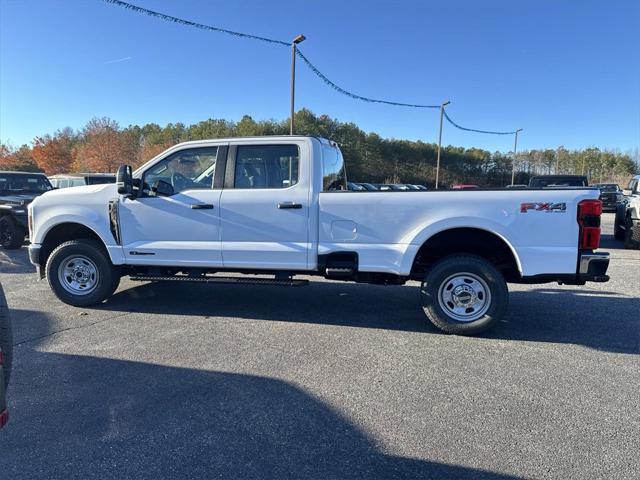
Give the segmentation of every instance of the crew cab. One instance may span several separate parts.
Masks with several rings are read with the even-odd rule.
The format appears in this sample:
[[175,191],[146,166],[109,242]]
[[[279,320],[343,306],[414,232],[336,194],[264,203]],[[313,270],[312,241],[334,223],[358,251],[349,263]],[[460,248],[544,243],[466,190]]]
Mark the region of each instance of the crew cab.
[[527,190],[390,192],[349,191],[342,154],[336,143],[320,138],[300,136],[236,138],[189,142],[176,145],[132,172],[130,166],[119,167],[116,185],[98,185],[51,191],[35,200],[29,208],[31,231],[30,259],[61,301],[78,307],[104,302],[115,290],[122,276],[141,281],[221,282],[299,285],[308,282],[297,275],[321,276],[338,280],[396,285],[412,280],[420,281],[423,311],[435,326],[448,333],[477,334],[491,327],[504,316],[508,301],[507,282],[526,283],[558,282],[575,285],[607,281],[608,254],[595,252],[599,245],[601,204],[597,188]]
[[27,172],[0,171],[0,246],[6,249],[17,249],[21,247],[28,233],[27,218],[27,205],[37,196],[54,188],[44,174]]

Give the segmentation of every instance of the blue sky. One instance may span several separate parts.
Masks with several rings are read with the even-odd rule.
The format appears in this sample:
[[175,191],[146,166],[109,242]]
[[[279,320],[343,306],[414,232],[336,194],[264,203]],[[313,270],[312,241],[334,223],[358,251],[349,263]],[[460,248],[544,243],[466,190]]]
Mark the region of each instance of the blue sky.
[[[334,83],[361,95],[411,103],[439,103],[450,98],[449,114],[458,124],[491,131],[524,128],[518,148],[601,146],[625,151],[640,146],[640,2],[636,0],[427,1],[285,0],[129,0],[137,5],[199,22],[288,41],[301,32],[308,37],[300,48]],[[0,0],[0,141],[18,145],[63,127],[81,128],[92,116],[109,116],[124,126],[133,123],[195,122],[211,117],[237,120],[246,113],[258,119],[286,119],[289,107],[290,50],[282,47],[189,28],[133,13],[97,0]],[[387,137],[437,141],[438,110],[419,110],[364,103],[339,95],[298,62],[297,107],[306,107],[318,114],[325,113]],[[512,149],[513,137],[464,133],[446,124],[442,143],[504,151]]]

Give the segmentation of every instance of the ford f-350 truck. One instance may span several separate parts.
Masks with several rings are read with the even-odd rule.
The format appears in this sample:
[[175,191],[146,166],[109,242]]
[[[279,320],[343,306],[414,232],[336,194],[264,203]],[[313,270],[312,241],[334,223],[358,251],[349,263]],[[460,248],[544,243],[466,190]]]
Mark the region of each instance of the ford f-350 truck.
[[48,192],[29,205],[30,259],[61,301],[78,307],[104,302],[115,291],[122,276],[144,281],[223,282],[298,285],[306,282],[295,275],[316,275],[338,280],[397,285],[413,279],[420,282],[424,313],[433,324],[447,333],[476,334],[488,329],[504,316],[508,301],[507,282],[522,283],[558,282],[571,285],[607,281],[608,253],[595,253],[599,245],[601,204],[597,188],[449,191],[349,191],[342,154],[336,143],[320,138],[301,136],[276,136],[187,142],[172,147],[133,172],[126,166],[119,168],[117,184],[79,187]]

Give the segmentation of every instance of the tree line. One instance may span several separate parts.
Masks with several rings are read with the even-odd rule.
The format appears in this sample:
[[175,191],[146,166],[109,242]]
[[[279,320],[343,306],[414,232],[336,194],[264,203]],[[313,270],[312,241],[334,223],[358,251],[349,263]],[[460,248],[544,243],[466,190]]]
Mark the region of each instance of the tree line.
[[[42,171],[47,174],[78,172],[114,172],[120,164],[126,163],[136,167],[173,145],[183,141],[243,136],[288,135],[288,121],[264,120],[256,121],[248,115],[237,122],[221,119],[209,119],[188,126],[181,123],[134,125],[123,128],[114,120],[105,117],[91,119],[81,131],[66,128],[34,139],[31,145],[13,146],[0,143],[0,170]],[[520,151],[514,159],[511,153],[491,152],[482,149],[445,146],[441,153],[440,182],[445,185],[459,183],[471,183],[486,187],[500,187],[510,184],[514,160],[516,169],[516,183],[527,183],[530,176],[537,174],[583,174],[589,176],[591,182],[625,182],[627,178],[640,170],[640,157],[637,151],[632,155],[593,147],[571,151],[561,146],[555,149]],[[336,141],[343,152],[350,180],[377,183],[414,183],[432,186],[434,182],[437,151],[437,144],[384,138],[375,133],[366,133],[353,123],[339,121],[326,115],[317,115],[303,108],[295,116],[297,134],[321,136]]]

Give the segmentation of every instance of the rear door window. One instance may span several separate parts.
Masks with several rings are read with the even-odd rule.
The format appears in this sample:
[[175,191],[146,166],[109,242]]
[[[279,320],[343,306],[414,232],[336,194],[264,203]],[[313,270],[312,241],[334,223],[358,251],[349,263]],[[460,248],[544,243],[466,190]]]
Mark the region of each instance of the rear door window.
[[235,166],[234,189],[281,189],[290,187],[298,183],[299,177],[299,151],[297,145],[257,145],[245,146],[239,145],[237,149]]

